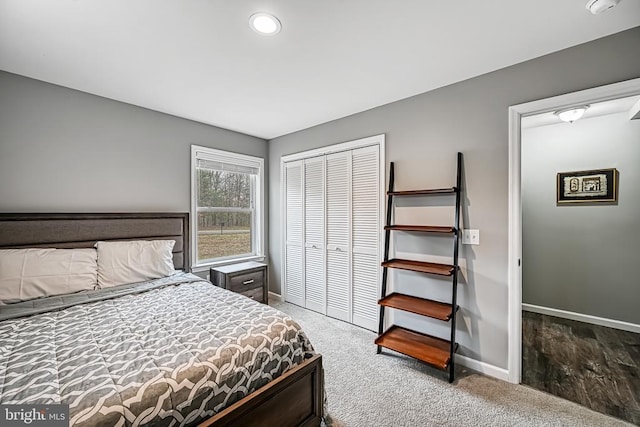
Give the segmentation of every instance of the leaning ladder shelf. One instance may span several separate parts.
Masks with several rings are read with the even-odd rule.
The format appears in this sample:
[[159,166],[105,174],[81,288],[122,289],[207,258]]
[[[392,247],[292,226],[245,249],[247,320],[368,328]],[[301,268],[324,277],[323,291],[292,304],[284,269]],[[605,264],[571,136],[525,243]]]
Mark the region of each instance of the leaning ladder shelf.
[[[454,381],[455,365],[454,357],[458,347],[455,338],[456,331],[457,293],[459,266],[458,262],[460,218],[462,153],[457,153],[456,186],[451,188],[423,190],[400,191],[394,190],[394,162],[390,163],[390,174],[385,232],[385,246],[382,281],[381,298],[378,302],[380,306],[379,327],[379,336],[375,341],[378,354],[383,347],[408,355],[442,370],[448,370],[450,383]],[[455,211],[454,226],[400,225],[392,223],[395,197],[412,196],[428,196],[430,195],[451,195],[455,197]],[[417,232],[431,234],[447,234],[453,237],[453,251],[452,264],[444,264],[393,258],[389,258],[391,231]],[[387,295],[388,268],[408,270],[431,275],[451,277],[452,283],[451,302],[442,302],[394,292]],[[450,323],[450,339],[446,340],[394,325],[384,331],[384,315],[387,308],[405,311]]]

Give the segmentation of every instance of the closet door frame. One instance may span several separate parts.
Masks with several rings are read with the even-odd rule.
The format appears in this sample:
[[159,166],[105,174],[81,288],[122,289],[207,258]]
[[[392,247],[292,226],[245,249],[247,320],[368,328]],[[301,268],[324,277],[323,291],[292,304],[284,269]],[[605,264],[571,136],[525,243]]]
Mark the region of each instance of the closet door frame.
[[[280,164],[280,175],[281,179],[280,188],[280,213],[283,220],[280,233],[281,243],[280,251],[281,257],[281,298],[285,301],[286,291],[286,226],[284,220],[286,217],[286,188],[285,171],[286,163],[298,160],[361,148],[375,145],[379,145],[379,176],[381,176],[379,190],[379,223],[380,236],[378,244],[378,253],[379,263],[381,264],[383,260],[384,236],[383,230],[385,214],[386,190],[385,185],[387,181],[386,161],[385,134],[380,134],[364,138],[331,145],[315,149],[282,156]],[[379,272],[381,277],[382,267]],[[376,285],[379,289],[380,282]]]

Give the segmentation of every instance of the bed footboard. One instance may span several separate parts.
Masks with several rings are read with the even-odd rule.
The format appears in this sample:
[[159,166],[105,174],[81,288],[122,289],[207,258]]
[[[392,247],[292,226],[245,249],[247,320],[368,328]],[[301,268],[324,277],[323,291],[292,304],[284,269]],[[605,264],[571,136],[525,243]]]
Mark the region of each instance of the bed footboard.
[[215,427],[236,426],[250,427],[257,426],[279,426],[283,427],[306,426],[320,426],[323,408],[324,390],[322,363],[322,356],[318,354],[295,368],[207,420],[200,424],[200,427],[215,426]]

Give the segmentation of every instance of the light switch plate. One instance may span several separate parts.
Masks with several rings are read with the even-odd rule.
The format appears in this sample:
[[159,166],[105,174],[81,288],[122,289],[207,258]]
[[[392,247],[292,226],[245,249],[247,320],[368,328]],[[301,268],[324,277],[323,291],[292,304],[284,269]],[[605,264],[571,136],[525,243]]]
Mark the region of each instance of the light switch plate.
[[473,245],[479,245],[479,230],[475,229],[464,229],[462,235],[462,244]]

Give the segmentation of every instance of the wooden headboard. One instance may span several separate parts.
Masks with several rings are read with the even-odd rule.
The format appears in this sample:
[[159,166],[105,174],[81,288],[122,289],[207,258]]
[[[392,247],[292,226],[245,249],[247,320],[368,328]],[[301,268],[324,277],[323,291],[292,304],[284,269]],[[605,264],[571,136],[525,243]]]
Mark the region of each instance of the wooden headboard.
[[97,241],[150,240],[176,240],[173,252],[173,260],[175,268],[190,271],[189,244],[189,223],[188,213],[0,213],[0,249],[37,247],[56,248],[91,248]]

